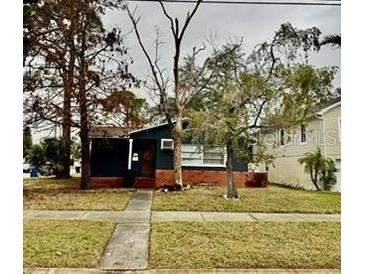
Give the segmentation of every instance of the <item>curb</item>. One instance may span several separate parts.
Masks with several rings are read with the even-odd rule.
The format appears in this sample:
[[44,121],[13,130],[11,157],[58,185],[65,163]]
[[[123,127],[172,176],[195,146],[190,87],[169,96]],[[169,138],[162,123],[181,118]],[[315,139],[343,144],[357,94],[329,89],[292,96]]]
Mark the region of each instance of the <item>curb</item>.
[[339,269],[161,269],[139,270],[134,271],[130,270],[126,271],[121,270],[113,271],[106,271],[97,269],[79,268],[24,268],[24,273],[27,274],[85,274],[89,273],[92,274],[116,274],[120,273],[149,274],[166,274],[170,273],[181,274],[197,274],[220,273],[224,273],[237,274],[241,273],[252,274],[296,274],[300,273],[307,274],[330,274],[339,273],[342,271]]

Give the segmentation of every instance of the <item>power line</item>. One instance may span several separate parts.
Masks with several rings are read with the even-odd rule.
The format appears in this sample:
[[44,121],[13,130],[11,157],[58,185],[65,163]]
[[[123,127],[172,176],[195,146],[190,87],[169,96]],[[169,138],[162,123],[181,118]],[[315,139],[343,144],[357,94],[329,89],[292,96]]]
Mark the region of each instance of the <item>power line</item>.
[[[337,3],[335,2],[340,2],[340,0],[322,0],[315,2],[299,2],[277,1],[278,2],[270,1],[234,1],[226,0],[228,1],[218,0],[217,1],[211,0],[205,0],[200,4],[218,4],[241,5],[291,5],[314,6],[341,6],[341,3]],[[161,2],[174,3],[195,3],[198,1],[190,0],[161,0]],[[158,0],[128,0],[126,1],[133,2],[158,2]]]

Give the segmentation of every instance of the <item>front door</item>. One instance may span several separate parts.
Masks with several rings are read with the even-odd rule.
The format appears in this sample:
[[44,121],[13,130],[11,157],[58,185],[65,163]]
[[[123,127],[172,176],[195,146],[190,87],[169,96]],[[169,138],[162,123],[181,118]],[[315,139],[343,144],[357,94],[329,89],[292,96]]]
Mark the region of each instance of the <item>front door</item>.
[[141,168],[141,177],[152,178],[156,177],[155,176],[155,144],[151,142],[147,142],[143,145],[143,149],[140,154]]

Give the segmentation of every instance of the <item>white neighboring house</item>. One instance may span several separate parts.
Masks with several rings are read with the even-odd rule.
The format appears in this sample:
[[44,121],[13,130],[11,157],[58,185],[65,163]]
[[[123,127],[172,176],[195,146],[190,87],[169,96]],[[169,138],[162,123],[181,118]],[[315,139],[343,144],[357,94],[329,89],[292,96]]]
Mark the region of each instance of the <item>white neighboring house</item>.
[[298,163],[298,159],[302,157],[307,152],[314,152],[318,146],[325,157],[328,157],[335,161],[337,170],[337,182],[333,189],[335,191],[341,191],[341,98],[337,98],[318,108],[313,118],[295,130],[295,132],[286,132],[282,129],[275,132],[263,134],[262,136],[263,140],[266,145],[269,152],[275,154],[275,159],[273,165],[267,166],[259,165],[254,167],[255,171],[268,172],[268,178],[270,182],[281,184],[297,186],[309,189],[315,189],[308,174],[304,172],[304,166]]

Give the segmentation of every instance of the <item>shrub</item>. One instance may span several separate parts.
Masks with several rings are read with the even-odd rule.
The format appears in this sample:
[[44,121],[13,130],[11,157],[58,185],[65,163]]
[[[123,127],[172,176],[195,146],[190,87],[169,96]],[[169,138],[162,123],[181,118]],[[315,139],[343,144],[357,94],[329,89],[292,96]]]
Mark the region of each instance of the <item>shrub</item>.
[[46,161],[43,148],[39,145],[33,145],[31,149],[30,150],[30,155],[29,160],[31,165],[38,169],[42,167],[45,163]]
[[330,191],[337,181],[336,174],[335,174],[337,170],[335,166],[335,162],[331,159],[326,159],[325,166],[325,167],[322,171],[321,178],[320,178],[324,190]]

